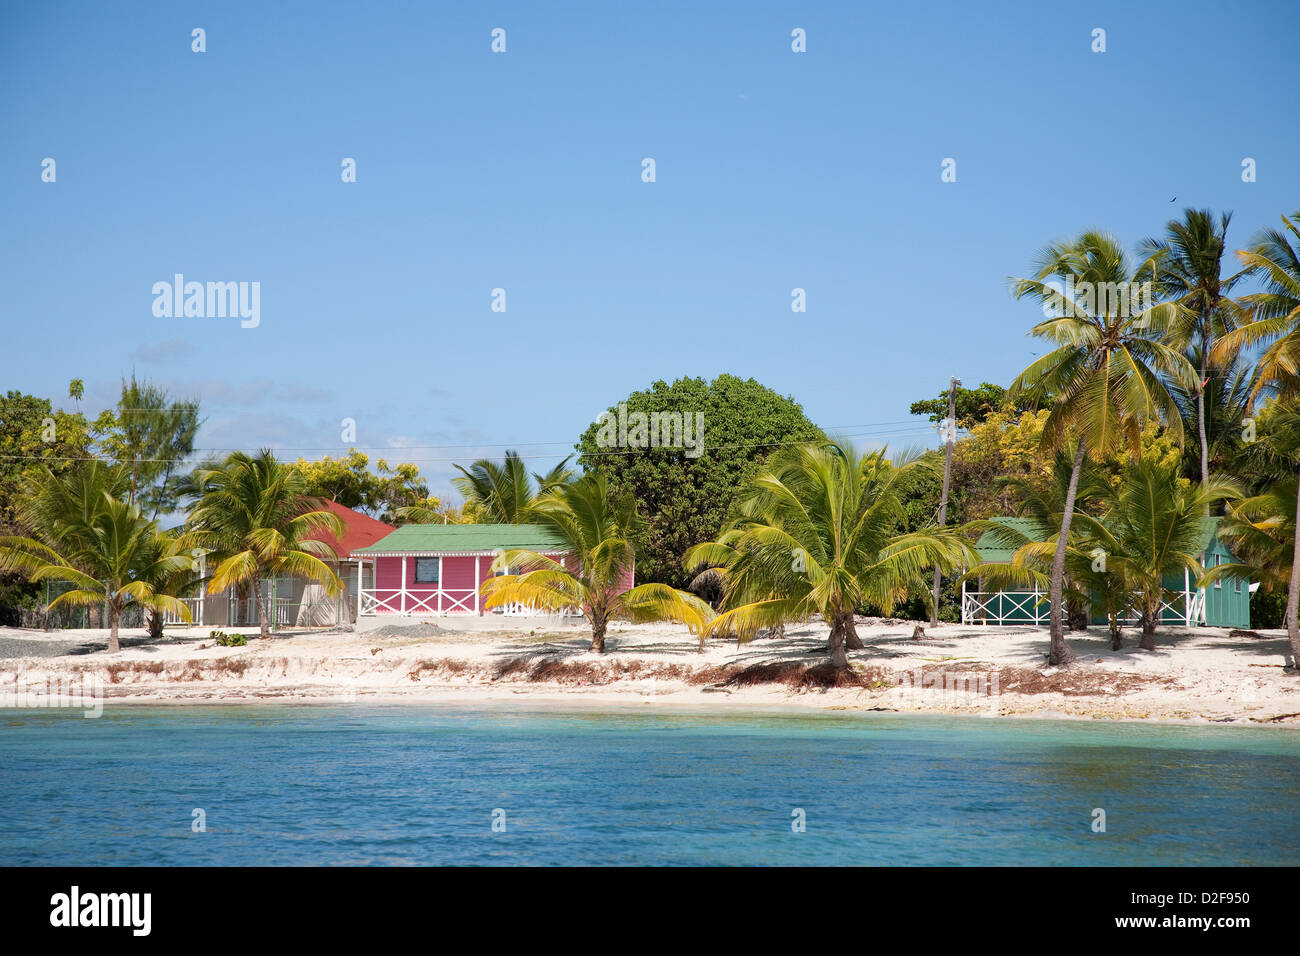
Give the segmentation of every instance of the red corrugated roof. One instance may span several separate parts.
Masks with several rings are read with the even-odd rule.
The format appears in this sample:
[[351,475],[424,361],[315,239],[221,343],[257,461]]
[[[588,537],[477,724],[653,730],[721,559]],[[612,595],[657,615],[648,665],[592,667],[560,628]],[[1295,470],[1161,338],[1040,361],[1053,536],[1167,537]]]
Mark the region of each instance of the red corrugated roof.
[[344,527],[344,533],[341,539],[335,539],[326,532],[315,533],[307,536],[319,540],[328,541],[342,559],[346,559],[353,550],[371,545],[390,534],[395,527],[332,501],[325,501],[324,506],[338,516]]

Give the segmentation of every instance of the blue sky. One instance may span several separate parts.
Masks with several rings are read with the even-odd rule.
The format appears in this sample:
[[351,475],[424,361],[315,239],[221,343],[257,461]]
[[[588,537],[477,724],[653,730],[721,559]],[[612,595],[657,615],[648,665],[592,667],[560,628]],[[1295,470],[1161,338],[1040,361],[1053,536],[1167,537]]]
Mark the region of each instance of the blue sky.
[[[1041,312],[1009,297],[1007,276],[1026,274],[1044,243],[1098,227],[1133,245],[1189,205],[1233,210],[1232,244],[1300,207],[1299,5],[1294,3],[886,4],[340,3],[162,3],[6,4],[0,14],[0,278],[4,295],[2,387],[64,399],[69,378],[85,378],[90,409],[108,406],[131,369],[204,406],[203,449],[275,447],[287,457],[343,454],[340,420],[356,419],[356,444],[376,457],[419,462],[436,492],[447,492],[451,463],[516,448],[547,468],[606,407],[657,379],[737,373],[794,397],[823,428],[896,443],[934,442],[909,402],[938,393],[950,377],[1007,384],[1038,349],[1024,334]],[[188,280],[261,282],[261,324],[252,330],[229,318],[155,318],[151,286],[180,271]],[[806,289],[807,313],[791,313],[792,288]],[[340,181],[343,158],[357,160],[357,183]],[[507,53],[490,52],[494,27],[506,29]],[[491,290],[506,289],[507,313],[491,312]],[[793,28],[807,31],[807,53],[790,51]],[[1241,182],[1242,158],[1257,161],[1257,182]],[[655,158],[657,182],[641,182],[642,158]],[[957,182],[940,182],[940,163],[955,158]],[[192,28],[206,30],[206,53],[191,52]],[[43,158],[56,159],[57,182],[41,182]],[[1093,28],[1106,29],[1106,53],[1091,52]]]

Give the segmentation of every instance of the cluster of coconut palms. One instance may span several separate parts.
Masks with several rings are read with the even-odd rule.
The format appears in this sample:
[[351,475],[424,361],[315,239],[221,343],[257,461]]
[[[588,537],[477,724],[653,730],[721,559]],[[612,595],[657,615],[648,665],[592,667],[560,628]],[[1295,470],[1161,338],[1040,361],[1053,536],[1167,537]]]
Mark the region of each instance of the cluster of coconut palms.
[[[1207,515],[1213,502],[1234,496],[1231,484],[1211,485],[1206,395],[1210,381],[1249,362],[1253,348],[1264,346],[1249,373],[1245,413],[1252,414],[1271,404],[1271,421],[1280,426],[1300,387],[1300,216],[1283,217],[1283,230],[1268,230],[1247,249],[1236,252],[1242,270],[1222,278],[1228,216],[1215,218],[1208,211],[1188,210],[1181,221],[1169,223],[1164,239],[1144,241],[1136,263],[1111,237],[1091,232],[1044,250],[1035,276],[1015,281],[1016,296],[1039,299],[1053,316],[1034,326],[1031,333],[1055,347],[1031,364],[1013,383],[1011,395],[1052,409],[1044,431],[1044,441],[1072,453],[1071,471],[1055,537],[1049,577],[1051,664],[1068,664],[1073,655],[1064,639],[1064,590],[1074,523],[1081,512],[1077,489],[1086,458],[1098,460],[1122,452],[1140,458],[1142,427],[1155,422],[1180,445],[1184,439],[1179,396],[1195,396],[1202,485],[1195,495]],[[1151,280],[1158,300],[1136,310],[1110,296],[1081,297],[1062,290],[1092,290],[1138,284]],[[1286,621],[1293,659],[1300,659],[1300,634],[1295,617],[1300,563],[1292,560]],[[1286,445],[1292,433],[1279,427],[1262,438],[1295,464],[1296,444]],[[1110,510],[1111,526],[1128,520],[1138,506],[1135,495]],[[1236,539],[1246,518],[1230,508],[1224,537]],[[1233,298],[1234,287],[1247,279],[1256,280],[1263,290]],[[1133,475],[1136,484],[1157,479],[1150,471]],[[1182,506],[1166,492],[1162,511]],[[1300,542],[1292,541],[1292,558]]]
[[[723,583],[722,612],[708,628],[746,640],[760,629],[819,614],[831,625],[830,649],[834,665],[847,667],[854,609],[868,603],[886,613],[909,594],[924,595],[921,568],[963,569],[996,588],[1036,585],[1048,590],[1051,665],[1066,666],[1075,658],[1064,637],[1071,603],[1104,611],[1117,649],[1122,618],[1136,611],[1148,649],[1167,593],[1163,580],[1181,570],[1201,584],[1235,575],[1288,589],[1286,618],[1292,662],[1300,661],[1300,541],[1296,535],[1300,417],[1300,214],[1282,219],[1283,230],[1267,230],[1238,255],[1240,271],[1223,276],[1229,217],[1189,209],[1158,239],[1144,240],[1135,259],[1111,236],[1091,231],[1043,250],[1033,277],[1012,280],[1014,295],[1040,301],[1047,317],[1030,332],[1052,346],[1017,377],[1008,394],[1017,404],[1048,408],[1043,445],[1058,452],[1055,486],[1046,493],[1023,480],[1017,490],[1030,531],[992,522],[902,535],[900,495],[891,480],[913,465],[834,446],[798,449],[775,457],[717,541],[694,548],[685,559]],[[1155,427],[1181,447],[1185,414],[1196,422],[1201,481],[1185,481],[1176,462],[1142,460],[1142,430]],[[1233,475],[1212,475],[1210,462],[1226,423],[1250,433],[1237,465],[1254,476],[1272,472],[1273,483],[1247,498]],[[1197,563],[1206,538],[1206,517],[1226,505],[1217,534],[1232,545],[1240,562],[1211,569]],[[978,532],[1017,549],[1009,565],[980,564],[965,541]],[[1091,463],[1128,457],[1117,478],[1107,482],[1091,471]],[[1098,290],[1135,290],[1149,282],[1150,297],[1098,294]],[[1233,298],[1234,290],[1252,279],[1261,290]]]
[[24,573],[30,580],[61,582],[69,587],[49,603],[51,608],[65,605],[104,608],[111,652],[119,649],[119,623],[126,606],[136,603],[147,611],[150,634],[160,638],[167,611],[189,621],[191,612],[182,598],[205,585],[214,593],[231,587],[251,589],[257,601],[262,637],[270,634],[267,610],[260,598],[261,582],[277,574],[295,574],[321,583],[331,595],[341,592],[341,583],[328,563],[336,553],[318,534],[341,535],[340,519],[304,493],[306,479],[295,466],[278,461],[268,450],[253,456],[238,451],[216,466],[199,468],[188,476],[182,494],[192,502],[184,526],[165,531],[130,498],[131,469],[92,461],[59,475],[44,467],[27,474],[19,516],[29,535],[0,537],[0,571]]
[[[1014,295],[1041,301],[1048,316],[1030,331],[1053,347],[1017,376],[1008,396],[1023,405],[1047,407],[1043,444],[1058,453],[1055,486],[1015,488],[1032,532],[991,522],[907,531],[904,511],[907,483],[930,460],[832,442],[781,447],[737,497],[734,512],[716,540],[699,544],[684,556],[684,568],[721,587],[717,602],[659,583],[626,588],[643,520],[630,497],[615,493],[598,468],[577,478],[564,462],[545,475],[531,475],[513,452],[501,463],[478,461],[455,479],[472,520],[544,525],[574,559],[561,563],[534,551],[511,551],[497,557],[496,570],[515,569],[482,584],[487,609],[517,602],[545,610],[579,610],[592,627],[591,650],[604,651],[608,623],[615,618],[680,621],[702,638],[722,635],[742,641],[817,616],[828,624],[830,662],[841,669],[858,646],[853,615],[865,606],[888,614],[909,596],[926,595],[926,574],[979,574],[996,587],[1032,583],[1048,589],[1051,665],[1068,665],[1074,656],[1064,638],[1069,608],[1085,599],[1105,612],[1117,648],[1120,619],[1136,610],[1147,648],[1159,617],[1165,575],[1181,569],[1201,583],[1236,574],[1288,592],[1286,619],[1293,660],[1300,660],[1300,541],[1295,534],[1300,493],[1300,213],[1236,253],[1242,269],[1223,277],[1228,217],[1189,209],[1161,238],[1144,241],[1135,259],[1110,236],[1091,231],[1043,250],[1033,277],[1013,280]],[[302,472],[264,452],[256,456],[238,453],[189,475],[182,493],[191,503],[184,526],[165,533],[123,494],[130,474],[96,462],[58,477],[47,470],[29,475],[23,520],[32,536],[0,538],[0,569],[71,584],[55,603],[105,606],[115,650],[120,610],[131,601],[150,609],[152,626],[167,611],[187,615],[179,596],[196,586],[201,554],[208,589],[251,588],[266,637],[270,626],[258,591],[264,578],[284,572],[320,582],[331,595],[341,590],[323,534],[341,535],[339,520],[306,493]],[[1186,417],[1196,422],[1201,480],[1188,483],[1175,463],[1142,459],[1142,430],[1156,427],[1181,447]],[[1232,474],[1211,474],[1224,422],[1251,430],[1242,467],[1273,480],[1247,496]],[[1217,533],[1233,547],[1241,562],[1207,570],[1198,564],[1207,515],[1226,506]],[[982,565],[970,541],[985,532],[1018,549],[1010,565]],[[1117,479],[1100,480],[1091,463],[1128,457]],[[1133,289],[1150,282],[1151,299],[1095,294],[1095,289]],[[415,506],[399,513],[405,521],[443,520],[441,513]],[[1251,280],[1260,290],[1233,297],[1240,283]]]

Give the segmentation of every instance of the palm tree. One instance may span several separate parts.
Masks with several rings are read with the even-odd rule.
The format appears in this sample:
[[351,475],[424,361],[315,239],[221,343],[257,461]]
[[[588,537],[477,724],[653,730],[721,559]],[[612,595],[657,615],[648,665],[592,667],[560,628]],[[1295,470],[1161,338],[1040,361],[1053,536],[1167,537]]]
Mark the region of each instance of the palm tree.
[[1219,522],[1218,537],[1229,546],[1237,561],[1208,569],[1203,579],[1207,582],[1228,578],[1259,582],[1261,590],[1268,593],[1284,593],[1291,578],[1294,541],[1296,536],[1295,507],[1297,492],[1297,477],[1291,476],[1276,482],[1259,494],[1244,498],[1234,504]]
[[924,573],[938,565],[944,572],[975,562],[973,550],[957,532],[937,528],[901,533],[905,518],[901,489],[911,473],[930,464],[905,455],[891,463],[884,450],[862,453],[847,444],[801,445],[775,454],[743,494],[746,517],[714,545],[692,549],[687,559],[694,563],[720,563],[726,566],[723,612],[709,625],[709,633],[734,634],[740,642],[751,640],[759,630],[819,614],[830,626],[830,663],[837,668],[849,667],[846,646],[856,608],[869,602],[887,613],[911,594],[928,594]]
[[1166,341],[1199,362],[1199,388],[1195,390],[1197,424],[1200,449],[1200,482],[1207,483],[1210,472],[1210,445],[1207,435],[1205,389],[1215,369],[1210,364],[1211,351],[1217,337],[1232,331],[1240,320],[1240,308],[1227,294],[1239,278],[1240,274],[1225,278],[1221,276],[1226,232],[1232,213],[1224,213],[1216,220],[1211,211],[1186,208],[1182,219],[1168,221],[1163,239],[1148,238],[1139,246],[1142,259],[1158,261],[1159,267],[1153,285],[1162,298],[1176,302],[1181,308],[1167,328]]
[[[1171,387],[1185,424],[1204,419],[1208,473],[1223,471],[1236,475],[1235,462],[1244,447],[1242,435],[1248,413],[1253,382],[1253,368],[1243,355],[1212,368],[1204,388],[1189,392],[1175,385]],[[1197,478],[1200,473],[1199,461],[1191,462],[1192,455],[1199,459],[1200,447],[1194,450],[1188,445],[1185,455],[1184,475]],[[1185,354],[1193,365],[1199,367],[1201,360],[1200,347],[1191,347]]]
[[[174,530],[158,534],[151,545],[156,559],[148,565],[150,570],[141,576],[148,580],[158,593],[174,596],[178,598],[195,596],[203,583],[200,565],[197,556],[185,549],[182,535]],[[151,639],[161,640],[164,632],[166,608],[160,606],[147,609],[145,625]],[[160,559],[182,555],[184,562],[164,562]],[[187,612],[185,620],[191,619]]]
[[1118,576],[1136,608],[1142,627],[1141,648],[1154,651],[1154,636],[1162,605],[1173,593],[1164,587],[1164,578],[1183,570],[1199,581],[1204,573],[1197,556],[1205,550],[1209,529],[1206,516],[1212,504],[1241,495],[1238,485],[1229,479],[1215,478],[1203,484],[1192,484],[1180,477],[1178,463],[1143,459],[1125,464],[1117,487],[1112,488],[1102,503],[1104,514],[1098,519],[1084,513],[1078,517],[1087,552],[1104,556],[1103,574]]
[[[1240,303],[1248,310],[1250,321],[1221,338],[1215,349],[1216,356],[1224,358],[1236,355],[1249,346],[1267,344],[1257,361],[1253,400],[1266,390],[1288,400],[1300,394],[1300,214],[1299,210],[1290,217],[1282,216],[1283,230],[1267,229],[1248,249],[1236,253],[1248,272],[1263,281],[1264,291],[1243,296]],[[1300,669],[1300,623],[1296,620],[1300,602],[1300,534],[1294,540],[1286,613],[1288,635],[1293,666]],[[1295,513],[1300,519],[1300,486],[1299,482]]]
[[1079,470],[1087,453],[1100,460],[1127,444],[1130,455],[1140,455],[1140,426],[1148,419],[1163,420],[1175,442],[1182,443],[1182,424],[1177,404],[1166,383],[1167,378],[1189,390],[1199,385],[1194,368],[1182,354],[1159,340],[1180,308],[1172,302],[1141,308],[1135,296],[1115,294],[1119,290],[1138,288],[1142,275],[1155,273],[1157,259],[1148,260],[1133,270],[1121,246],[1112,237],[1089,231],[1071,242],[1051,244],[1041,253],[1035,278],[1013,280],[1015,296],[1036,298],[1056,314],[1034,326],[1030,333],[1057,346],[1022,372],[1009,391],[1013,401],[1026,400],[1036,404],[1050,403],[1051,411],[1043,431],[1044,446],[1061,448],[1073,436],[1077,443],[1051,574],[1049,601],[1050,639],[1049,664],[1066,667],[1075,657],[1063,638],[1062,598],[1066,556]]
[[116,425],[104,440],[105,449],[130,470],[131,482],[128,500],[133,503],[139,498],[143,508],[151,509],[151,517],[172,510],[176,503],[177,483],[173,476],[174,463],[189,456],[200,424],[198,403],[191,401],[172,402],[165,390],[146,381],[138,381],[133,372],[130,384],[123,380]]
[[[741,555],[736,546],[743,538],[743,519],[735,519],[729,527],[724,527],[716,540],[691,547],[683,557],[683,568],[693,576],[689,586],[693,593],[711,593],[715,595],[711,606],[718,607],[727,595],[731,579],[731,572]],[[768,636],[779,639],[785,636],[785,620],[768,628]],[[770,593],[750,596],[756,599],[772,597]],[[735,638],[734,634],[719,632],[722,636]],[[741,600],[733,593],[732,601]]]
[[[1090,505],[1074,513],[1066,561],[1068,589],[1080,606],[1108,616],[1113,650],[1121,649],[1120,622],[1131,609],[1137,609],[1142,626],[1142,648],[1154,649],[1153,637],[1163,602],[1174,593],[1164,588],[1163,579],[1185,569],[1198,580],[1204,574],[1196,556],[1203,551],[1210,528],[1205,517],[1207,506],[1241,494],[1235,482],[1219,478],[1201,486],[1181,478],[1177,460],[1162,462],[1150,458],[1122,463],[1118,483],[1112,484],[1103,475],[1084,466],[1079,498]],[[1050,540],[1052,528],[1061,522],[1055,511],[1071,467],[1062,454],[1056,463],[1056,495],[1030,492],[1023,513],[1032,520],[1028,532],[994,521],[972,522],[967,528],[986,533],[998,546],[1017,548],[1009,564],[982,564],[967,572],[966,578],[981,576],[996,590],[1048,584],[1056,545]],[[1006,483],[1023,483],[1019,478]]]
[[467,509],[473,510],[483,523],[528,523],[532,506],[547,493],[572,480],[574,474],[568,465],[571,455],[545,474],[529,476],[522,459],[516,451],[507,450],[503,461],[499,463],[488,459],[479,459],[467,469],[459,465],[454,466],[461,472],[461,476],[452,479],[453,486],[464,496]]
[[630,539],[641,523],[631,496],[613,498],[605,475],[587,474],[577,481],[558,484],[528,507],[530,519],[548,529],[562,542],[567,554],[563,561],[526,549],[509,549],[495,559],[493,570],[520,567],[520,573],[499,575],[484,581],[480,589],[488,609],[516,602],[551,611],[579,609],[592,628],[591,652],[604,653],[608,621],[621,614],[635,621],[671,620],[686,624],[693,632],[702,634],[713,610],[696,596],[655,582],[624,589],[634,569],[635,553]]
[[45,469],[26,478],[23,501],[19,507],[20,520],[34,533],[34,537],[10,536],[0,538],[0,571],[23,571],[32,581],[55,580],[70,583],[73,588],[59,595],[50,605],[104,606],[110,629],[108,652],[119,651],[119,620],[124,609],[134,602],[149,610],[176,612],[188,621],[190,610],[165,587],[177,574],[190,566],[191,558],[179,552],[173,540],[161,535],[155,521],[143,517],[140,507],[117,497],[129,491],[129,472],[94,461],[60,477]]
[[1026,476],[1005,476],[995,481],[999,492],[1015,501],[1017,514],[1031,521],[1027,532],[993,521],[969,522],[963,530],[969,533],[989,534],[995,544],[1018,550],[1010,565],[985,564],[969,570],[964,578],[982,580],[981,589],[1001,590],[1035,585],[1050,593],[1050,571],[1055,552],[1054,534],[1064,522],[1064,510],[1072,480],[1075,486],[1074,513],[1071,519],[1063,592],[1063,600],[1068,620],[1078,626],[1086,626],[1091,594],[1098,594],[1097,581],[1092,571],[1092,558],[1084,559],[1086,554],[1074,531],[1074,520],[1093,500],[1106,494],[1109,489],[1105,476],[1087,456],[1082,460],[1077,478],[1074,472],[1074,450],[1067,448],[1055,453],[1049,478],[1045,483]]
[[242,452],[233,453],[218,467],[201,467],[190,474],[184,487],[187,495],[195,499],[182,545],[187,548],[196,546],[213,555],[217,563],[211,571],[208,590],[214,594],[233,586],[250,586],[258,609],[261,638],[270,638],[270,629],[266,606],[262,599],[261,586],[265,578],[283,573],[302,577],[322,584],[329,595],[339,595],[342,585],[334,571],[323,560],[337,557],[328,543],[313,536],[325,532],[332,541],[344,533],[342,522],[331,511],[319,509],[319,500],[305,495],[306,479],[296,466],[277,461],[268,449],[254,457]]

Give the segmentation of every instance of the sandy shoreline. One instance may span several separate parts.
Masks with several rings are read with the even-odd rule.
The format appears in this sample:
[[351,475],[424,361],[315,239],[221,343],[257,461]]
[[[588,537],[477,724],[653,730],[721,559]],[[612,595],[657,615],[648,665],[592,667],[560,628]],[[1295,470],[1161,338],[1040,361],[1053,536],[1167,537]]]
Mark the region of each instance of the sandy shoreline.
[[284,634],[232,648],[215,647],[204,628],[171,630],[163,643],[144,642],[142,632],[125,632],[123,650],[108,655],[103,631],[45,632],[0,629],[0,654],[23,655],[0,657],[0,696],[7,708],[73,687],[98,690],[105,708],[121,704],[426,703],[469,706],[504,703],[581,708],[654,707],[675,710],[861,711],[1023,717],[1233,723],[1247,726],[1300,727],[1300,677],[1283,670],[1285,639],[1280,631],[1239,637],[1217,628],[1171,629],[1159,635],[1154,653],[1138,650],[1136,631],[1126,631],[1126,648],[1113,653],[1103,628],[1069,635],[1079,661],[1066,671],[1046,667],[1047,634],[1043,629],[941,626],[912,641],[912,622],[862,622],[858,629],[866,648],[851,654],[854,669],[845,686],[824,686],[827,630],[820,622],[790,627],[785,640],[759,640],[738,648],[733,642],[712,642],[703,652],[685,628],[666,624],[612,626],[606,655],[586,653],[589,636],[581,625],[502,622],[498,630],[456,630],[455,620],[394,622],[377,631]]

